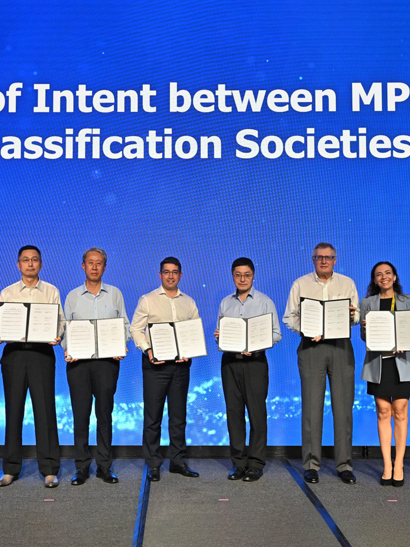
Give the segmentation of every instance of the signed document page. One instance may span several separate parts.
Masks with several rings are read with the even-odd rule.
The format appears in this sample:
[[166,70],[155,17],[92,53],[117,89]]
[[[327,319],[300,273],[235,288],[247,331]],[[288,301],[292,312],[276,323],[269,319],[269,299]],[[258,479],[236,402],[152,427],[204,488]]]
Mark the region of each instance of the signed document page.
[[0,340],[3,342],[22,342],[26,341],[27,318],[28,308],[22,303],[11,303],[5,302],[0,307]]
[[396,334],[396,346],[397,351],[410,351],[410,310],[400,310],[395,312]]
[[253,353],[252,352],[264,350],[273,347],[273,334],[272,330],[273,326],[273,322],[272,313],[268,313],[248,319],[248,339],[247,352]]
[[351,336],[350,304],[350,299],[343,299],[339,300],[324,301],[324,326],[323,339],[347,339]]
[[190,320],[177,322],[174,325],[177,341],[179,358],[190,358],[203,356],[207,355],[203,326],[201,317],[199,318]]
[[121,317],[122,318],[101,319],[97,320],[97,332],[98,354],[98,358],[126,357],[125,319]]
[[395,321],[394,312],[388,311],[370,311],[365,315],[366,323],[366,349],[370,351],[394,351],[396,346],[395,333]]
[[301,327],[300,327],[302,336],[310,338],[314,338],[317,336],[323,336],[323,305],[321,301],[305,298],[301,300],[300,308],[301,318]]
[[67,348],[67,359],[88,359],[95,358],[97,353],[96,349],[95,326],[93,320],[74,320],[70,321],[67,321],[66,326]]
[[30,307],[29,324],[27,338],[27,342],[38,342],[47,343],[54,342],[57,337],[58,332],[59,304],[49,304],[31,303]]
[[178,353],[174,329],[172,324],[168,323],[157,323],[155,324],[149,325],[149,330],[154,360],[158,362],[159,361],[176,360]]
[[246,321],[241,318],[223,317],[220,319],[219,334],[219,350],[236,353],[241,353],[246,351],[247,329]]

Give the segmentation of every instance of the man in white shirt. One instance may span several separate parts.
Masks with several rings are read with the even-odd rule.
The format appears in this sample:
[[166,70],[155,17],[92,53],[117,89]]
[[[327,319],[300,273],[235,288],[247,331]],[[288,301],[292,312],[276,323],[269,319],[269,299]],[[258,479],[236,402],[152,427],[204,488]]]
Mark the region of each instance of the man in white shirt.
[[57,476],[60,465],[60,455],[57,428],[55,400],[55,356],[52,346],[58,344],[64,331],[65,319],[59,293],[56,287],[39,279],[39,275],[42,265],[41,252],[37,247],[28,245],[19,249],[17,266],[22,276],[20,281],[4,289],[0,295],[0,302],[49,303],[59,304],[58,336],[53,343],[6,343],[1,360],[6,410],[6,429],[3,465],[3,474],[0,479],[0,486],[7,486],[18,479],[22,464],[22,428],[27,388],[30,392],[35,420],[36,447],[39,471],[45,478],[44,485],[49,488],[57,487],[59,483]]
[[168,400],[170,446],[170,472],[177,473],[187,477],[199,477],[198,473],[190,469],[185,462],[186,444],[185,436],[186,422],[186,408],[190,374],[191,361],[187,359],[155,362],[148,330],[148,324],[182,321],[199,318],[199,314],[194,300],[177,288],[182,276],[180,261],[173,257],[168,257],[161,262],[159,276],[162,284],[159,288],[141,297],[134,314],[130,330],[133,339],[137,347],[143,352],[142,359],[144,399],[144,416],[143,447],[145,460],[150,469],[148,475],[149,481],[159,481],[162,458],[160,452],[161,425],[165,400]]
[[[322,340],[320,335],[312,339],[302,337],[297,352],[302,391],[302,453],[305,481],[315,483],[319,481],[318,471],[321,464],[321,448],[324,402],[327,375],[329,379],[334,423],[334,439],[335,461],[339,477],[345,484],[354,484],[356,479],[352,472],[352,411],[354,399],[354,356],[350,339]],[[359,322],[359,302],[356,288],[352,279],[333,271],[337,258],[335,248],[328,243],[319,243],[313,251],[314,272],[299,278],[293,283],[288,299],[283,321],[290,330],[300,334],[300,298],[304,297],[323,301],[350,298],[351,320],[354,325]]]

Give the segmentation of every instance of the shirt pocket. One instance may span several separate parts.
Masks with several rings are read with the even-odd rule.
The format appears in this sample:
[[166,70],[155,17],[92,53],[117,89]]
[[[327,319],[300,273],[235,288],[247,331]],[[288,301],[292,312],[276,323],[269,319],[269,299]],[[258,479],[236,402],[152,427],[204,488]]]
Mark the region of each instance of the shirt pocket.
[[103,318],[117,318],[118,316],[118,310],[113,306],[109,305],[105,305],[103,311]]

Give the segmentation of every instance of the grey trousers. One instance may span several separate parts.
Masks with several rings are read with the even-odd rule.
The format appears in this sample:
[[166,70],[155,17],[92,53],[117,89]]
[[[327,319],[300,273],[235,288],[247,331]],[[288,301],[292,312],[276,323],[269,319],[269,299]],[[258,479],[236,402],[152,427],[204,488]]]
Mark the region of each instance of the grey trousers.
[[334,426],[334,446],[336,469],[340,472],[346,470],[352,470],[352,413],[354,398],[354,355],[350,340],[336,340],[316,343],[303,337],[297,351],[302,391],[302,456],[304,469],[320,469],[324,402],[326,385],[326,374],[329,379]]

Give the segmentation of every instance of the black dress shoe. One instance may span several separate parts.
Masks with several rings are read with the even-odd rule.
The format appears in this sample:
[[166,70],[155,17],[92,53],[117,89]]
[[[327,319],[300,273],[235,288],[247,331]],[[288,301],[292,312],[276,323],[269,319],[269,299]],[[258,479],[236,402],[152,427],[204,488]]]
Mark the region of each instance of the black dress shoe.
[[262,469],[250,467],[246,471],[245,475],[243,476],[242,480],[248,482],[254,482],[258,480],[263,475],[263,471]]
[[96,474],[97,478],[102,478],[105,483],[114,484],[119,482],[117,476],[108,468],[99,466],[98,468],[97,466],[97,472]]
[[72,477],[71,482],[72,485],[83,485],[85,482],[89,477],[89,467],[80,467],[76,472],[74,476]]
[[246,468],[244,467],[236,467],[233,471],[229,473],[228,478],[230,480],[239,480],[243,478],[246,472]]
[[318,483],[319,481],[318,471],[314,469],[309,469],[304,471],[304,479],[306,482],[313,483]]
[[182,475],[186,477],[199,477],[199,473],[189,468],[186,463],[182,463],[184,464],[176,465],[170,464],[169,471],[172,473],[177,473]]
[[338,472],[339,479],[340,478],[346,484],[355,484],[356,482],[356,478],[354,474],[353,474],[351,470],[344,470],[346,471]]
[[148,472],[148,480],[151,482],[156,482],[160,481],[160,467],[156,466],[152,466]]

